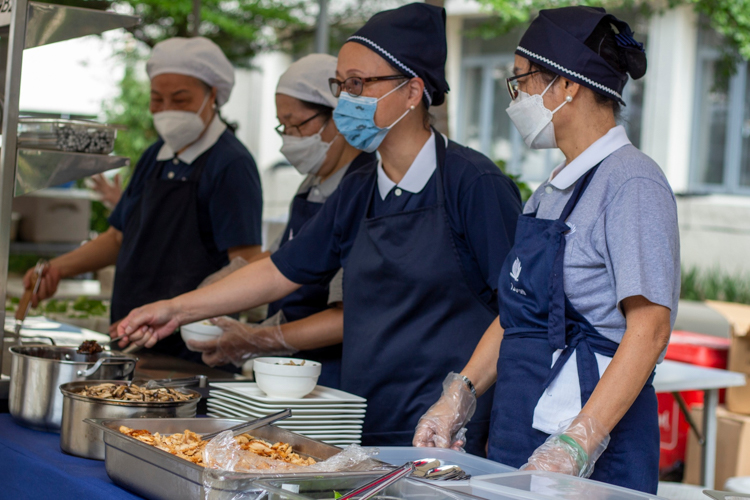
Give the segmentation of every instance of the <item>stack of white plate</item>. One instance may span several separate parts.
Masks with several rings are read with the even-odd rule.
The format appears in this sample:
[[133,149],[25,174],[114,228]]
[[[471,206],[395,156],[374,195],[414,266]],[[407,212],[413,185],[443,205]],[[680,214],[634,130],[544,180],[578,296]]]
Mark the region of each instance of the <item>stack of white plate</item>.
[[212,383],[208,405],[208,416],[219,418],[239,418],[248,419],[262,417],[288,408],[292,410],[292,416],[273,425],[337,446],[361,443],[362,427],[367,405],[366,399],[339,390],[318,386],[309,395],[299,399],[269,397],[254,383],[230,383]]

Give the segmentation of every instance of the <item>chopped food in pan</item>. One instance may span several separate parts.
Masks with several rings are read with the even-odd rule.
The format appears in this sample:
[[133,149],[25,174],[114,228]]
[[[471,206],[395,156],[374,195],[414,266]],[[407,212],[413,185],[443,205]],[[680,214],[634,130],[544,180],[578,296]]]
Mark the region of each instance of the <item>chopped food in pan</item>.
[[97,341],[93,340],[86,340],[77,348],[77,353],[82,354],[94,354],[102,352],[103,348]]
[[103,399],[123,401],[142,402],[178,402],[194,399],[197,395],[184,393],[171,388],[161,387],[150,389],[133,384],[127,385],[119,385],[111,383],[105,383],[93,386],[86,386],[75,394],[79,395]]
[[[169,435],[153,434],[146,430],[136,430],[121,425],[119,431],[124,434],[150,445],[201,466],[205,466],[203,462],[203,450],[208,442],[202,440],[201,436],[189,430],[176,434]],[[273,444],[246,434],[234,437],[241,449],[268,458],[299,466],[313,465],[317,462],[311,457],[304,458],[294,452],[290,444],[281,442]]]

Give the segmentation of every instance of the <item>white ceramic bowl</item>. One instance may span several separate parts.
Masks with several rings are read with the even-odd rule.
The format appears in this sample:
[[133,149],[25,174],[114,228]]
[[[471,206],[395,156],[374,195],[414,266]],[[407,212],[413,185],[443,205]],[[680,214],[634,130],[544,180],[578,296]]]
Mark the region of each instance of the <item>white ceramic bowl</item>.
[[214,325],[208,320],[201,321],[181,326],[181,335],[184,342],[193,341],[205,342],[219,337],[223,331],[220,327]]
[[[270,357],[255,358],[253,367],[256,382],[261,390],[271,397],[298,399],[302,398],[314,390],[321,371],[321,366],[319,362],[294,358]],[[295,365],[288,364],[293,361]],[[300,366],[301,362],[305,364]]]

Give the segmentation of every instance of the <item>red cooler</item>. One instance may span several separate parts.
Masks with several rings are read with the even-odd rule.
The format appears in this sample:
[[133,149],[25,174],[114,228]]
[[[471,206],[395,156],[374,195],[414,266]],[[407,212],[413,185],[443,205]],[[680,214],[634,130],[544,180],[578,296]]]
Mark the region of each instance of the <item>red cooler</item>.
[[[682,331],[673,331],[665,359],[707,367],[726,369],[730,339]],[[660,470],[665,471],[674,469],[680,462],[684,463],[688,432],[692,432],[675,399],[670,393],[657,394],[658,400],[659,423],[660,429]],[[680,393],[690,409],[696,405],[702,406],[703,400],[703,391],[686,391]],[[720,395],[722,401],[724,396],[722,391]]]

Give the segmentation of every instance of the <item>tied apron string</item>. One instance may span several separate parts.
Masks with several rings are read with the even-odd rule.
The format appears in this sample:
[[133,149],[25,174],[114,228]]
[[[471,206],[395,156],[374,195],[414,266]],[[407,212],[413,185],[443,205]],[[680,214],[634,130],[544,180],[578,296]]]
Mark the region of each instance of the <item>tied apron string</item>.
[[556,222],[555,228],[560,232],[560,242],[554,260],[549,282],[549,301],[548,334],[550,345],[553,349],[563,349],[566,345],[566,322],[564,280],[563,276],[564,266],[565,239],[564,234],[570,230],[565,221],[570,215],[599,167],[597,163],[576,186],[560,217]]
[[591,181],[599,166],[597,163],[577,184],[559,219],[555,222],[555,228],[559,233],[560,240],[553,264],[549,282],[549,293],[548,342],[553,349],[562,351],[552,368],[544,384],[545,391],[558,375],[575,350],[580,348],[584,350],[577,358],[578,372],[581,389],[582,402],[586,402],[593,392],[599,377],[598,366],[591,343],[602,343],[600,349],[614,353],[615,348],[589,336],[586,332],[582,330],[578,322],[568,321],[566,317],[566,298],[564,290],[564,257],[566,241],[565,235],[570,229],[566,222]]
[[581,328],[581,324],[576,322],[568,322],[568,344],[562,350],[560,355],[554,364],[543,386],[545,391],[559,374],[574,352],[579,351],[577,358],[577,368],[581,394],[581,400],[584,405],[592,394],[600,378],[598,364],[595,353],[599,353],[611,357],[615,355],[617,344],[597,334],[591,335]]

